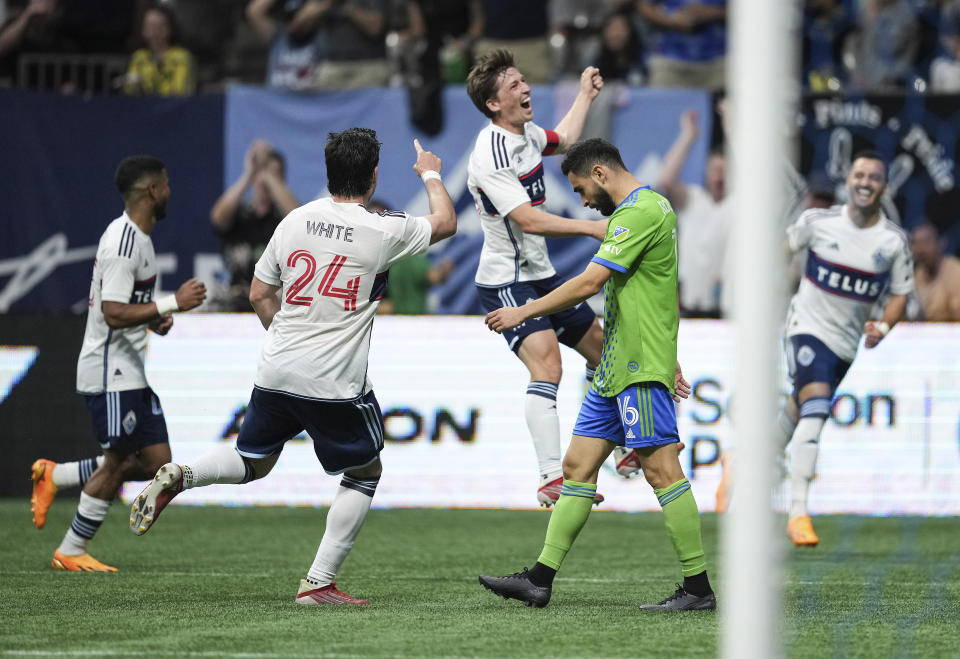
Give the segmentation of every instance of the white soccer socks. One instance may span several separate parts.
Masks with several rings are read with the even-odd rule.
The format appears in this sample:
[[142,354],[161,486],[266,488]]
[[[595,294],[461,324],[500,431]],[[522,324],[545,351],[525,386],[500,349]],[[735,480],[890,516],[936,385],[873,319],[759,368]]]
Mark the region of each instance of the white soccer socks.
[[556,404],[558,385],[550,382],[533,381],[528,384],[525,400],[525,419],[534,445],[542,483],[559,477],[562,473],[560,431]]
[[359,531],[370,508],[379,478],[359,479],[344,475],[337,493],[326,518],[326,527],[314,561],[307,574],[307,582],[315,588],[333,583],[340,567],[352,548]]
[[222,444],[209,451],[188,465],[181,465],[184,489],[207,486],[213,484],[235,484],[243,482],[247,471],[246,463],[236,450],[235,445],[231,444]]
[[74,556],[86,553],[87,542],[93,537],[106,516],[111,502],[93,497],[81,491],[78,508],[73,521],[58,549],[59,552],[67,556]]
[[94,458],[89,458],[74,462],[57,463],[52,470],[52,476],[53,482],[58,488],[83,486],[97,468],[103,464],[105,457],[101,455]]
[[815,475],[819,444],[819,436],[826,419],[820,416],[807,416],[801,418],[798,422],[791,441],[790,463],[791,479],[791,504],[789,514],[790,519],[799,516],[808,515],[807,504],[810,484]]

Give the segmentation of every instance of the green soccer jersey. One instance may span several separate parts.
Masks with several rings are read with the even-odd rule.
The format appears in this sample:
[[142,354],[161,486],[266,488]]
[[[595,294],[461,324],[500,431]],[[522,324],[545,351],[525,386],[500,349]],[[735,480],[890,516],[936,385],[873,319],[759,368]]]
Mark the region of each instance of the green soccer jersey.
[[614,397],[631,384],[642,382],[661,382],[673,393],[677,358],[678,304],[677,219],[668,199],[645,186],[635,190],[618,206],[610,217],[605,239],[593,261],[614,271],[604,288],[605,305],[602,356],[592,384],[594,391],[603,397]]

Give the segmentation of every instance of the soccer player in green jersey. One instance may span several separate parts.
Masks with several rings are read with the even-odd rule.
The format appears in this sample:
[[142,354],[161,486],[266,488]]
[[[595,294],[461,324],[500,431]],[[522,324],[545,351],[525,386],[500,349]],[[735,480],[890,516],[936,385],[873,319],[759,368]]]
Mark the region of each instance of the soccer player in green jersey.
[[639,182],[625,167],[617,148],[603,139],[590,139],[572,146],[560,167],[585,204],[610,217],[605,239],[586,270],[548,294],[518,307],[503,307],[486,315],[486,325],[498,333],[531,319],[574,306],[604,289],[605,303],[602,356],[592,384],[583,403],[564,459],[562,492],[551,514],[543,550],[532,569],[502,577],[479,576],[480,583],[496,594],[542,608],[549,602],[554,576],[590,514],[600,467],[616,445],[635,449],[640,458],[642,470],[662,506],[666,527],[685,578],[674,594],[656,604],[642,604],[641,609],[674,611],[716,609],[716,601],[707,576],[698,508],[679,462],[679,440],[675,403],[690,394],[677,362],[678,311],[676,215],[667,199]]

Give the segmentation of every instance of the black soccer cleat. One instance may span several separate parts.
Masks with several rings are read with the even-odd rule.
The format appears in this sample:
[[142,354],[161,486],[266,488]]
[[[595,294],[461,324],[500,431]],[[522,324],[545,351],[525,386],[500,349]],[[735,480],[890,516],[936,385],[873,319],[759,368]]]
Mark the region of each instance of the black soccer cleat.
[[516,599],[522,601],[528,606],[538,608],[545,607],[549,602],[552,590],[551,586],[538,586],[531,582],[528,575],[528,569],[524,568],[521,572],[501,577],[496,577],[485,575],[479,575],[479,583],[492,592],[501,596],[505,599]]
[[677,589],[674,594],[656,604],[645,604],[638,607],[642,610],[669,611],[685,611],[716,610],[716,599],[713,592],[703,596],[698,596],[688,592],[679,584],[677,584]]

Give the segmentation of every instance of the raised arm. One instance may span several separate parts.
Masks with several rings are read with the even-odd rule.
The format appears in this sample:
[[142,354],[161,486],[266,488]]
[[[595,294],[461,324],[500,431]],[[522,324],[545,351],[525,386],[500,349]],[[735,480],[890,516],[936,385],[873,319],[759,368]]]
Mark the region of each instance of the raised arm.
[[428,201],[431,213],[425,217],[430,222],[432,230],[430,245],[456,234],[457,218],[453,203],[441,180],[440,173],[442,166],[441,159],[431,152],[423,149],[418,140],[414,139],[414,143],[417,159],[413,166],[414,170],[423,181],[428,197]]
[[210,213],[211,224],[219,231],[226,231],[230,229],[235,218],[236,212],[244,196],[253,182],[253,178],[265,160],[266,153],[270,151],[270,145],[263,140],[258,139],[252,142],[245,155],[243,172],[239,178],[226,190],[222,193],[213,206]]
[[556,152],[563,153],[579,139],[583,128],[587,113],[603,85],[603,79],[597,67],[587,67],[581,75],[579,92],[569,111],[557,125],[554,130],[558,134],[559,142]]
[[607,221],[576,220],[556,215],[534,208],[529,201],[509,212],[508,217],[516,222],[521,229],[526,233],[551,237],[565,237],[588,236],[601,241],[605,238],[607,225]]
[[246,16],[251,26],[260,39],[262,43],[269,44],[273,41],[278,29],[277,22],[268,14],[276,0],[252,0],[245,9]]
[[658,175],[657,184],[658,189],[668,198],[675,209],[680,210],[686,205],[687,199],[686,185],[680,180],[680,175],[691,148],[699,137],[698,116],[694,110],[688,110],[681,115],[680,132],[665,156]]

